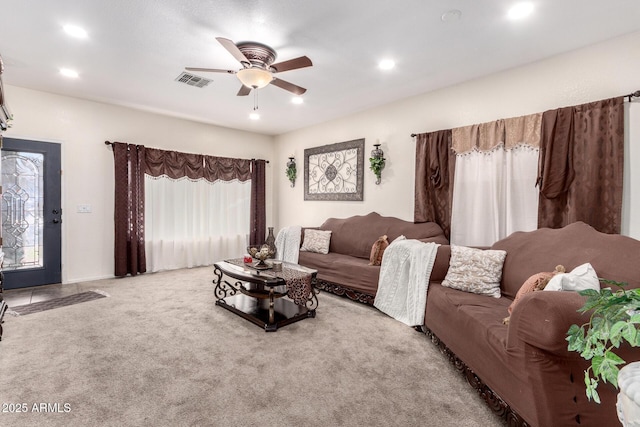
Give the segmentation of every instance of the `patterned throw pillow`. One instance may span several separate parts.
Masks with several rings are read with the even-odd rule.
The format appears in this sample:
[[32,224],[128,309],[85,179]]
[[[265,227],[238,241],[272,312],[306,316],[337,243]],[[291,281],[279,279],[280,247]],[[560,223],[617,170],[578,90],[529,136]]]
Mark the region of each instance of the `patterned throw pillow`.
[[323,254],[327,254],[329,251],[331,232],[330,230],[324,231],[326,230],[305,229],[304,240],[300,251],[305,251],[318,253]]
[[442,283],[442,286],[482,295],[498,298],[501,296],[500,289],[500,282],[502,274],[502,269],[506,255],[506,251],[502,250],[484,250],[453,245],[451,245],[451,256],[449,269]]
[[382,260],[385,249],[390,245],[387,239],[387,235],[383,235],[373,244],[370,255],[370,261],[368,265],[379,266],[381,265]]

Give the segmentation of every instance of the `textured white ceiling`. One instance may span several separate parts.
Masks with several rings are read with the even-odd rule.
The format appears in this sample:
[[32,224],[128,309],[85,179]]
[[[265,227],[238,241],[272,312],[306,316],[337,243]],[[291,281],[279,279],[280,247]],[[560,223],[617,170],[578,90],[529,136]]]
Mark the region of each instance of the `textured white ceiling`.
[[[640,0],[533,0],[535,10],[530,18],[516,22],[506,19],[507,8],[515,1],[501,0],[257,0],[14,0],[2,2],[0,14],[0,53],[5,61],[4,83],[50,92],[129,106],[208,123],[267,134],[278,134],[534,61],[631,32],[640,31]],[[240,85],[235,75],[195,73],[214,81],[202,90],[173,81],[187,66],[238,69],[240,65],[214,38],[224,37],[237,41],[256,41],[275,47],[279,62],[306,54],[314,62],[314,67],[280,73],[279,77],[308,89],[303,106],[291,104],[291,94],[271,85],[259,91],[259,122],[247,119],[253,107],[253,96],[236,97]],[[68,23],[84,26],[90,35],[86,40],[72,39],[61,28]],[[378,60],[389,57],[395,59],[397,68],[386,72],[377,69]],[[60,67],[75,68],[81,76],[76,80],[68,80],[57,73]],[[441,15],[455,8],[462,12],[460,20],[443,22]]]

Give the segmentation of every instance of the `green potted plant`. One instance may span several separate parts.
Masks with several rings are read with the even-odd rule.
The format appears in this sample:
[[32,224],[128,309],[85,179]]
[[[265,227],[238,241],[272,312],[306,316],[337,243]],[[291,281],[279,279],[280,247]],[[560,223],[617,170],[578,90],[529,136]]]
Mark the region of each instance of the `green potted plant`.
[[385,160],[383,151],[379,148],[381,144],[374,144],[375,149],[371,153],[371,157],[369,158],[370,164],[370,168],[376,176],[376,184],[380,184],[381,180],[381,172],[385,165]]
[[591,312],[588,322],[580,326],[573,323],[567,333],[568,350],[578,352],[586,360],[592,363],[585,372],[586,396],[600,404],[600,398],[596,389],[600,381],[607,382],[618,388],[618,377],[620,366],[627,363],[614,352],[625,342],[634,347],[640,347],[640,288],[625,290],[626,283],[600,279],[601,282],[620,289],[614,291],[610,288],[604,288],[598,291],[592,289],[580,291],[579,294],[587,297],[585,304],[578,311],[582,313]]
[[286,165],[286,175],[290,182],[292,187],[296,186],[295,185],[295,181],[297,176],[297,172],[296,165],[294,157],[289,157],[289,160]]

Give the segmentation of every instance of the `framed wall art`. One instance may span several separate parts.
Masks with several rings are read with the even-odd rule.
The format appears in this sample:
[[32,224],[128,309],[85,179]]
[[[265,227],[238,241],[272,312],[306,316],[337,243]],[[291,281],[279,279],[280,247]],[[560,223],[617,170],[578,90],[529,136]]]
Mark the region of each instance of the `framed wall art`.
[[363,201],[364,138],[357,140],[349,141],[311,148],[304,150],[304,200],[356,201]]

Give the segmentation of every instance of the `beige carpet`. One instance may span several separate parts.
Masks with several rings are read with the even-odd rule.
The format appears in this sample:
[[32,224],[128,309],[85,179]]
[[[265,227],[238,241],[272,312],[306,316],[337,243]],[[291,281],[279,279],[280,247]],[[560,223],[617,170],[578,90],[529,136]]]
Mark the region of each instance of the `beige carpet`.
[[[214,304],[211,267],[142,275],[138,277],[82,283],[81,290],[102,289],[111,297],[18,317],[6,316],[4,337],[0,344],[0,425],[7,426],[427,426],[504,426],[425,336],[367,306],[322,292],[317,317],[289,325],[271,334]],[[15,413],[19,406],[28,412]]]

